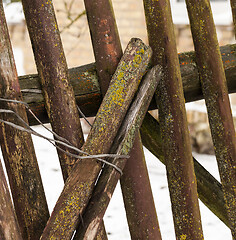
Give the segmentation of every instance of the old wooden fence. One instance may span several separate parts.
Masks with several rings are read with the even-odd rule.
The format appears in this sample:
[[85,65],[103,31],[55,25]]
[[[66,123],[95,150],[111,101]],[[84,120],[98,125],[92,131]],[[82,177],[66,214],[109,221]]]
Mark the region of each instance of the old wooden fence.
[[[2,3],[0,5],[0,66],[1,116],[0,141],[11,190],[13,205],[1,164],[0,172],[0,239],[107,239],[103,217],[118,180],[120,179],[131,239],[162,239],[153,200],[142,148],[142,143],[166,165],[168,184],[171,199],[176,239],[203,239],[203,235],[198,202],[198,196],[208,208],[231,229],[233,239],[236,239],[236,150],[235,133],[229,101],[228,93],[236,92],[236,45],[229,45],[219,48],[209,1],[186,0],[195,48],[195,52],[177,54],[169,0],[143,0],[150,47],[138,39],[132,39],[123,53],[110,0],[85,0],[85,4],[96,63],[68,70],[53,7],[52,1],[44,0],[22,0],[27,25],[37,66],[38,74],[18,77],[16,71]],[[39,122],[50,122],[54,133],[54,139],[47,139],[57,145],[58,155],[65,183],[64,188],[51,215],[49,213],[32,141],[30,133],[37,134],[29,127]],[[191,148],[186,117],[185,102],[193,101],[205,98],[217,162],[221,179],[221,184],[192,157]],[[77,105],[86,116],[96,116],[94,123],[86,141],[84,142]],[[146,112],[150,109],[159,109],[159,122]],[[234,22],[234,27],[236,22],[235,1],[231,3]]]

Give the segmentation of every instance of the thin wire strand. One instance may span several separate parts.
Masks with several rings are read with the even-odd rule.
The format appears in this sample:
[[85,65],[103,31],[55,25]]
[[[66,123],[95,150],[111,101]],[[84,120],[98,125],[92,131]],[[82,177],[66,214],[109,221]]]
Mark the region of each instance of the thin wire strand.
[[[122,174],[122,170],[115,165],[103,159],[101,159],[102,157],[119,158],[126,158],[130,157],[126,155],[108,154],[105,154],[91,155],[73,146],[69,141],[64,138],[61,137],[57,134],[44,125],[36,116],[29,107],[28,104],[22,101],[8,99],[0,98],[0,101],[23,104],[30,113],[36,120],[36,121],[48,131],[55,137],[58,139],[52,139],[45,136],[39,133],[34,130],[21,118],[19,114],[11,110],[1,109],[0,108],[0,113],[3,113],[14,114],[25,127],[23,127],[14,123],[0,119],[0,122],[4,123],[17,129],[34,135],[42,138],[48,141],[49,142],[58,149],[69,155],[78,159],[95,159],[113,167],[114,168],[121,174]],[[81,154],[87,155],[85,156],[80,156],[66,151],[60,147],[59,148],[58,144],[62,145]]]

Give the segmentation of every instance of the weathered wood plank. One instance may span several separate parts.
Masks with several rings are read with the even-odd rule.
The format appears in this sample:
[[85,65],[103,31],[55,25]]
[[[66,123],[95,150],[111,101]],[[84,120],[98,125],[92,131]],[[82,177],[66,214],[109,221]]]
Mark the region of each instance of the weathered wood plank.
[[[142,77],[145,72],[152,53],[151,49],[143,44],[141,40],[137,39],[132,39],[128,45],[124,54],[111,81],[110,86],[104,98],[94,122],[92,128],[82,149],[84,151],[91,155],[104,153],[108,153],[119,128],[140,82]],[[77,161],[71,173],[59,198],[41,238],[42,240],[47,239],[56,239],[60,238],[67,239],[71,238],[76,227],[84,210],[87,205],[92,193],[95,182],[101,169],[101,162],[98,162],[95,158],[90,160],[81,160]]]
[[[94,63],[83,66],[69,69],[69,78],[74,90],[75,96],[78,104],[86,116],[95,116],[98,109],[101,103],[101,94],[95,65]],[[186,52],[179,55],[180,66],[185,98],[186,102],[196,101],[203,98],[198,72],[196,65],[194,52]],[[20,86],[21,86],[24,101],[28,103],[37,116],[44,122],[49,122],[48,117],[46,112],[44,99],[42,94],[38,93],[32,93],[32,89],[41,91],[39,76],[34,74],[19,77]],[[236,45],[227,45],[220,48],[224,66],[227,82],[229,93],[236,92]],[[28,116],[30,125],[37,124],[32,116]],[[150,109],[154,109],[157,108],[155,101],[152,101]]]
[[[8,175],[16,213],[23,239],[35,239],[39,238],[46,224],[49,214],[40,174],[32,140],[31,135],[27,133],[23,132],[5,124],[1,124],[0,129],[0,143]],[[2,1],[0,1],[0,60],[0,94],[1,98],[16,100],[22,100],[22,97],[18,80],[11,46],[3,9]],[[21,104],[0,101],[0,108],[14,111],[26,122],[28,122],[25,107]],[[7,121],[17,124],[18,122],[16,117],[12,114],[1,114],[1,119]]]
[[159,84],[156,99],[159,106],[159,115],[162,139],[167,173],[168,185],[172,206],[172,210],[175,229],[176,239],[190,239],[195,240],[203,239],[203,236],[197,191],[197,186],[192,157],[192,153],[186,115],[184,98],[181,75],[177,53],[173,25],[169,0],[144,0],[144,5],[147,27],[149,43],[153,51],[152,64],[160,64],[163,68],[163,78]]

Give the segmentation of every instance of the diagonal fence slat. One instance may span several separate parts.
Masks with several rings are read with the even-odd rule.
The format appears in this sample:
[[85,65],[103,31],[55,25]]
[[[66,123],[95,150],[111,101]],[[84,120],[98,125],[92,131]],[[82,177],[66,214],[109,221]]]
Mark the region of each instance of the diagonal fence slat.
[[230,105],[225,75],[221,58],[215,27],[211,10],[210,1],[206,0],[197,3],[197,2],[190,0],[186,0],[186,1],[196,54],[196,60],[202,87],[203,94],[205,99],[214,147],[217,161],[225,198],[226,206],[228,214],[228,218],[231,223],[231,228],[232,234],[236,239],[236,158],[236,145],[235,130]]
[[[221,184],[194,158],[194,165],[197,182],[198,195],[202,202],[223,222],[229,227],[230,225],[228,218]],[[163,153],[162,144],[159,122],[149,114],[146,114],[142,125],[140,130],[143,144],[148,150],[152,153],[165,165],[164,151]]]
[[[0,132],[1,146],[10,184],[13,199],[16,213],[23,239],[35,239],[39,238],[46,224],[49,214],[43,187],[32,140],[30,134],[22,132],[4,124],[1,124]],[[4,14],[2,0],[0,3],[0,19],[1,23],[0,28],[0,60],[0,85],[1,97],[14,100],[22,100],[22,98],[12,51],[11,45]],[[27,118],[26,111],[23,105],[12,103],[5,103],[1,102],[1,107],[16,112],[27,122]],[[5,120],[17,123],[16,118],[9,115],[1,114],[1,118]]]
[[[131,238],[136,239],[145,239],[151,236],[156,239],[161,239],[157,217],[148,176],[146,169],[146,165],[140,138],[138,134],[134,144],[134,149],[131,150],[129,159],[124,170],[124,173],[121,178],[121,185],[126,212]],[[85,5],[91,36],[96,63],[96,68],[98,76],[99,84],[101,88],[101,92],[103,96],[107,90],[112,76],[117,66],[122,55],[122,50],[111,1],[107,0],[101,0],[97,1],[85,0]],[[150,200],[148,205],[146,199]],[[139,178],[141,174],[143,178]]]
[[[139,134],[139,129],[146,113],[151,100],[161,76],[162,71],[160,66],[155,66],[144,78],[134,99],[124,119],[111,148],[111,152],[120,155],[129,155],[137,134]],[[76,239],[92,239],[96,234],[96,230],[102,220],[115,188],[120,176],[119,172],[107,165],[104,168],[99,178],[89,203],[83,215],[84,220],[78,231],[78,235]],[[123,159],[114,159],[110,161],[122,170],[123,170],[126,164],[130,159]],[[148,239],[157,239],[155,234],[148,233]],[[131,232],[131,239],[142,239],[140,238],[135,238]],[[142,224],[136,223],[138,226],[143,227]],[[149,195],[146,199],[150,200]],[[135,206],[139,208],[139,205]],[[145,229],[141,230],[145,232]],[[147,202],[149,205],[150,201]],[[142,203],[140,207],[142,208]]]
[[[29,0],[22,0],[26,21],[32,45],[34,51],[34,55],[41,84],[45,101],[47,111],[53,131],[68,141],[77,148],[80,148],[84,142],[80,121],[73,90],[69,80],[68,71],[63,49],[58,28],[52,3],[51,1],[43,0],[44,1],[38,0],[33,1]],[[62,170],[64,180],[66,180],[76,160],[76,159],[59,150],[58,149],[58,154]],[[66,147],[60,146],[63,149],[68,152],[69,151]]]
[[172,210],[174,220],[176,239],[203,239],[203,235],[199,207],[198,202],[197,187],[192,157],[190,140],[189,136],[183,91],[179,65],[174,34],[173,24],[171,16],[170,4],[168,0],[161,0],[157,1],[151,0],[144,0],[144,6],[148,33],[149,43],[153,51],[152,64],[160,64],[163,68],[163,78],[160,82],[158,88],[157,103],[159,107],[159,115],[162,139],[163,139],[163,147],[165,158],[169,190],[172,204]]
[[[152,52],[150,48],[137,39],[132,39],[128,45],[124,54],[111,81],[110,85],[97,114],[92,128],[82,149],[84,151],[91,155],[104,153],[108,153],[118,130],[138,87],[142,77],[146,70],[151,57]],[[65,239],[70,239],[72,236],[76,226],[79,224],[79,218],[83,213],[91,196],[97,178],[102,166],[95,158],[88,161],[84,160],[77,161],[70,175],[60,196],[44,231],[40,239],[57,239],[62,236]]]

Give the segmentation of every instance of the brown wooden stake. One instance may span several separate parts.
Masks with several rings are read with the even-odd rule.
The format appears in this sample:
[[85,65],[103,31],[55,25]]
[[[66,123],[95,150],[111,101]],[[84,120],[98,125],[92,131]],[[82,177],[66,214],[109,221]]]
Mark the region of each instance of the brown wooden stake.
[[[107,90],[110,82],[111,77],[115,71],[115,70],[122,55],[122,50],[111,1],[107,0],[101,0],[97,1],[85,0],[85,4],[94,52],[96,63],[96,67],[101,90],[103,97]],[[126,170],[124,172],[124,177],[121,186],[124,190],[127,181],[130,180],[141,188],[143,188],[143,195],[139,195],[139,199],[132,198],[132,203],[125,200],[129,198],[130,192],[124,191],[128,197],[124,197],[124,201],[126,208],[130,210],[131,206],[135,206],[135,211],[126,211],[128,216],[127,216],[130,232],[133,239],[143,239],[148,238],[151,236],[155,239],[161,239],[156,212],[151,190],[148,176],[145,170],[145,158],[143,154],[137,154],[135,151],[142,152],[142,146],[138,143],[142,141],[137,134],[137,137],[134,149],[130,152],[130,159],[126,166]],[[150,199],[148,206],[146,201],[138,201],[142,198]],[[139,178],[140,173],[143,176],[142,181],[143,182],[140,186]],[[150,221],[142,221],[147,215]],[[136,187],[132,190],[136,196],[136,190],[139,191]],[[140,222],[139,226],[135,225],[134,222]],[[138,172],[135,171],[137,165],[139,165]],[[138,204],[145,204],[142,206],[138,206]],[[143,187],[144,184],[147,188]]]
[[159,114],[164,153],[167,172],[168,184],[172,205],[172,209],[174,221],[176,237],[178,239],[203,239],[203,235],[198,200],[196,178],[195,178],[189,134],[188,130],[181,76],[175,41],[173,24],[171,16],[170,4],[168,0],[161,0],[157,1],[151,0],[144,0],[144,5],[149,39],[149,43],[153,51],[153,64],[159,64],[163,67],[164,73],[164,77],[160,82],[158,88],[157,103],[159,107]]
[[[230,225],[228,218],[221,184],[199,163],[194,157],[194,165],[197,182],[198,195],[201,200],[217,217],[229,227]],[[140,129],[143,145],[152,153],[165,165],[164,151],[163,153],[160,126],[157,120],[155,119],[148,113],[145,117],[142,125]]]
[[[29,0],[23,0],[22,2],[33,49],[38,72],[40,77],[40,83],[41,83],[47,111],[54,132],[63,137],[76,147],[79,148],[83,145],[84,141],[75,99],[73,89],[69,81],[68,72],[66,61],[64,54],[59,32],[52,3],[51,1],[43,0],[37,0],[33,1]],[[59,150],[58,149],[58,154],[62,170],[64,180],[67,178],[76,160],[76,159]],[[63,150],[69,151],[66,147],[60,146]]]
[[[110,86],[104,98],[97,115],[95,121],[82,150],[92,155],[104,153],[108,153],[118,130],[134,95],[137,90],[140,80],[145,72],[152,53],[151,49],[143,44],[141,40],[137,39],[132,39],[128,45],[124,54],[111,81]],[[101,169],[101,163],[94,159],[87,160],[85,159],[76,162],[75,166],[72,171],[59,198],[50,218],[41,238],[42,239],[56,239],[60,238],[69,239],[71,238],[76,227],[84,210],[87,205],[92,193],[95,182]]]
[[12,203],[11,199],[10,194],[5,176],[2,165],[0,160],[0,239],[5,240],[23,240],[20,233],[20,229],[17,221],[14,209]]
[[[161,77],[161,68],[156,65],[143,80],[138,93],[133,102],[127,114],[117,135],[111,148],[111,152],[120,155],[129,155],[136,138],[138,139],[136,135],[140,133],[138,130],[140,127],[158,83]],[[77,232],[77,240],[88,239],[92,240],[96,236],[96,232],[102,220],[115,188],[121,174],[115,169],[110,166],[105,166],[98,180],[92,196],[83,216],[83,222]],[[115,159],[110,161],[122,170],[123,170],[127,161],[131,159]],[[148,233],[149,239],[156,239],[155,236]],[[142,222],[140,223],[136,223],[138,227],[143,226]],[[151,216],[147,216],[146,221],[153,221],[148,219]],[[159,225],[153,225],[153,228],[157,228]],[[132,234],[132,239],[141,239],[139,238],[135,238]],[[131,218],[132,214],[127,216]],[[146,205],[150,204],[149,200]],[[141,208],[143,207],[141,203]]]
[[[5,124],[1,124],[0,133],[0,139],[1,147],[8,175],[9,180],[16,213],[23,239],[38,239],[42,232],[46,224],[49,214],[40,174],[32,140],[30,135]],[[11,46],[3,9],[2,0],[0,3],[0,46],[1,44],[0,53],[0,92],[1,98],[5,98],[15,100],[22,100],[22,98],[16,70]],[[28,123],[26,112],[24,106],[20,104],[10,103],[3,103],[1,100],[1,108],[11,110],[19,114],[24,121]],[[16,117],[12,114],[1,114],[1,119],[18,124]]]
[[191,0],[186,0],[187,7],[190,21],[196,54],[196,60],[202,85],[202,89],[207,107],[208,115],[216,157],[218,165],[226,203],[229,221],[231,222],[231,228],[233,236],[236,240],[236,142],[234,125],[230,105],[226,81],[217,38],[216,31],[211,11],[210,2],[208,0],[197,3]]

